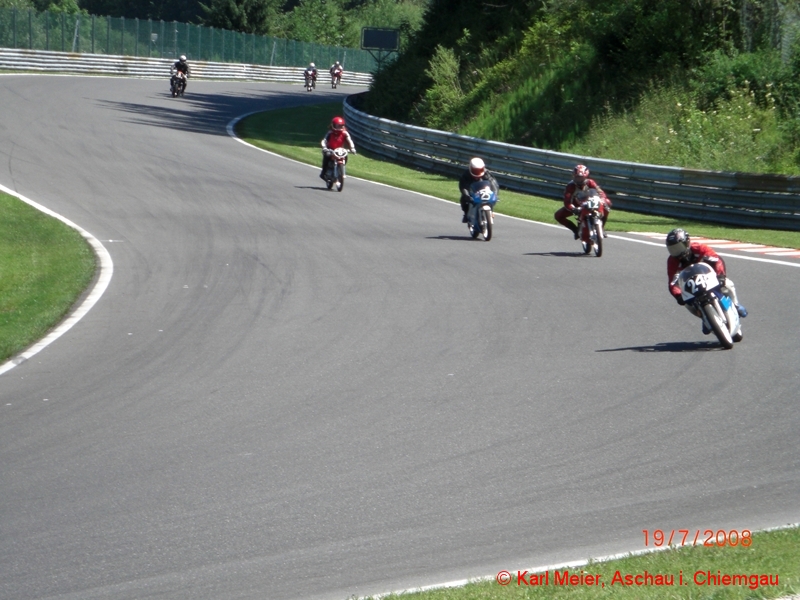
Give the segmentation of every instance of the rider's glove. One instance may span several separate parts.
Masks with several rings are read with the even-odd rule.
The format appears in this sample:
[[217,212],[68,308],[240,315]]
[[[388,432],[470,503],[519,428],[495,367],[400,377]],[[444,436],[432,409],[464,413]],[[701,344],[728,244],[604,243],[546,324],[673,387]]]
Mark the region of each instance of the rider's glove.
[[351,153],[356,154],[356,150],[354,147],[351,151]]
[[578,207],[573,207],[572,212],[573,215],[577,217],[578,216],[580,215],[580,208]]
[[725,286],[726,284],[726,276],[724,275],[718,275],[718,279],[720,286]]
[[674,296],[678,304],[682,306],[685,305],[685,301],[682,297],[681,295],[678,295]]

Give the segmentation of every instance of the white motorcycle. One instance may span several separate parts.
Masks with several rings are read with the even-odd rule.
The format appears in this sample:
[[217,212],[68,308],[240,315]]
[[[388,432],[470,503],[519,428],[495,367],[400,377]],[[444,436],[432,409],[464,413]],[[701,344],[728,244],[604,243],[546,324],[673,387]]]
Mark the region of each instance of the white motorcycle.
[[727,349],[733,349],[734,343],[743,340],[740,318],[732,297],[727,289],[721,285],[713,268],[706,263],[700,262],[689,266],[679,273],[677,285],[681,290],[682,297],[686,304],[692,306],[697,309],[707,329],[713,331],[723,347]]

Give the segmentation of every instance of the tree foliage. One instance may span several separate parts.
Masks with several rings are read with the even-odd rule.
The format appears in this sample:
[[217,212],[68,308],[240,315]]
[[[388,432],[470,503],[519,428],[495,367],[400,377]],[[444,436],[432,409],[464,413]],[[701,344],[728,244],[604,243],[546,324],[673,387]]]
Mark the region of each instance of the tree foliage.
[[599,117],[632,110],[653,85],[673,85],[686,88],[696,87],[706,107],[731,96],[730,90],[746,88],[758,99],[770,94],[784,118],[797,113],[799,69],[787,69],[776,56],[776,45],[786,47],[786,14],[798,15],[798,0],[528,0],[507,0],[501,5],[480,0],[433,0],[424,24],[398,59],[378,73],[366,102],[366,110],[388,118],[511,142],[554,148],[566,146],[585,135]]

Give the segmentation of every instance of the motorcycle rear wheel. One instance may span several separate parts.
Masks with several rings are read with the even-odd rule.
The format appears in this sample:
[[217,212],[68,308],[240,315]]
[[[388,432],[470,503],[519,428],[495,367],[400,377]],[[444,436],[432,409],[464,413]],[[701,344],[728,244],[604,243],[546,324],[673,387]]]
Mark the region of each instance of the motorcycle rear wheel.
[[476,239],[480,233],[480,231],[478,227],[476,227],[471,221],[467,223],[469,231],[469,232],[472,238]]
[[734,345],[734,342],[726,325],[721,319],[717,310],[713,304],[707,304],[702,307],[702,309],[711,327],[722,346],[728,349],[732,349]]

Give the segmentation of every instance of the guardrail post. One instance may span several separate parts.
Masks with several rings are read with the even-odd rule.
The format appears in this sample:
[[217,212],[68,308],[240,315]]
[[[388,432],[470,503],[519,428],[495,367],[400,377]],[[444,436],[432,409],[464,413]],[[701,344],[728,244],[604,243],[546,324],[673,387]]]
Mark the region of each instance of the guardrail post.
[[72,53],[76,53],[76,47],[79,52],[79,31],[80,17],[77,17],[76,20],[73,38],[72,47]]

